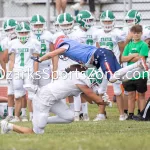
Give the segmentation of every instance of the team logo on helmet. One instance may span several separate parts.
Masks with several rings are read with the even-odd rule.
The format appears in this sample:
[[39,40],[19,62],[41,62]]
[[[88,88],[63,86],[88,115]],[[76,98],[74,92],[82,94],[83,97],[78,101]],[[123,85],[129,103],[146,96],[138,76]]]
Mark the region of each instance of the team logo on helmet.
[[80,11],[76,17],[76,22],[82,27],[88,30],[90,27],[94,25],[94,18],[90,12],[86,10],[82,11]]

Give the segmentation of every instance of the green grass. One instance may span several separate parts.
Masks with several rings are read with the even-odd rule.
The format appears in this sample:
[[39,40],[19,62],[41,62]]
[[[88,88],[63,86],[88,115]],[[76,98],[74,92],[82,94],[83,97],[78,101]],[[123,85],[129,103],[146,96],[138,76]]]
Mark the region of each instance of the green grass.
[[[45,130],[45,134],[41,135],[23,135],[12,132],[6,135],[0,135],[0,150],[149,150],[150,144],[150,122],[146,122],[124,121],[122,122],[118,120],[118,111],[115,105],[113,108],[107,109],[108,120],[100,122],[91,122],[93,121],[85,122],[75,122],[70,124],[58,125],[47,125]],[[90,119],[92,120],[96,115],[98,110],[96,105],[90,105],[89,109]],[[28,127],[32,127],[31,123],[17,123]]]

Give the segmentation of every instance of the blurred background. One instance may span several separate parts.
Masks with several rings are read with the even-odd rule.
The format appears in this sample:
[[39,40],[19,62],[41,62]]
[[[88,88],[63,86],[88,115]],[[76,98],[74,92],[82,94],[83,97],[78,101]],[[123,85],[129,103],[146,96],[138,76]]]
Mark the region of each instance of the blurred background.
[[36,14],[40,14],[44,16],[45,17],[47,21],[48,29],[53,28],[53,26],[52,26],[56,16],[60,13],[61,13],[61,7],[63,7],[63,11],[68,12],[75,16],[80,10],[85,9],[89,10],[94,14],[98,25],[99,16],[101,12],[108,9],[109,10],[113,11],[116,17],[116,25],[119,26],[123,26],[123,20],[126,12],[130,9],[135,9],[141,12],[142,16],[142,25],[149,25],[150,23],[150,16],[149,18],[150,10],[150,0],[0,0],[0,28],[1,28],[3,20],[7,19],[8,18],[13,18],[17,20],[18,21],[25,20],[23,21],[28,21],[32,15]]

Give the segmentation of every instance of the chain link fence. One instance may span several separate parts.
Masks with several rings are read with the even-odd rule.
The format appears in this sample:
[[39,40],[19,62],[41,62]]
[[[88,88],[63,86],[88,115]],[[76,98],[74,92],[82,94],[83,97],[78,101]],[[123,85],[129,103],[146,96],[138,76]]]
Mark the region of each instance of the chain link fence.
[[[18,21],[29,21],[30,17],[35,14],[40,14],[44,16],[48,22],[52,27],[52,22],[54,21],[56,14],[55,4],[55,0],[49,0],[49,2],[49,4],[47,8],[46,4],[48,0],[0,0],[0,29],[3,21],[8,18],[13,18],[17,20]],[[95,15],[98,21],[99,17],[99,16],[102,11],[109,10],[113,11],[116,17],[116,25],[118,26],[122,26],[125,14],[131,7],[134,9],[139,10],[139,11],[142,15],[142,25],[149,25],[150,23],[149,13],[150,11],[150,0],[95,0],[96,11]],[[66,12],[70,12],[73,16],[74,14],[74,10],[72,10],[70,6],[77,2],[75,1],[77,0],[68,0],[67,9],[66,7]],[[87,2],[81,9],[85,9],[89,10],[89,7]],[[99,21],[97,23],[99,26]]]

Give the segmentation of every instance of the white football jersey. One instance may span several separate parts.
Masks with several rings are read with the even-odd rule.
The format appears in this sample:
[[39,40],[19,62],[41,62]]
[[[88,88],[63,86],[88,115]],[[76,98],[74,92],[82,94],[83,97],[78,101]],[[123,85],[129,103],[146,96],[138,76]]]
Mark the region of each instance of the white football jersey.
[[86,31],[82,30],[79,26],[76,30],[72,30],[74,31],[69,35],[69,39],[70,38],[79,42],[82,43],[89,45],[91,45],[95,46],[96,42],[96,35],[95,34],[99,29],[94,26],[90,28]]
[[10,41],[12,41],[7,37],[6,37],[1,41],[1,45],[2,51],[6,51],[4,50],[8,49],[9,45],[8,47]]
[[125,40],[124,31],[123,33],[120,29],[114,28],[113,30],[107,33],[106,31],[105,33],[103,29],[101,29],[98,31],[97,31],[96,35],[97,41],[99,44],[101,48],[105,48],[113,51],[117,59],[119,60],[120,52],[119,48],[118,43],[123,41]]
[[29,38],[27,42],[24,44],[21,43],[19,39],[12,40],[9,45],[9,53],[15,53],[15,60],[14,69],[29,69],[27,68],[33,69],[33,62],[34,62],[31,58],[31,57],[35,52],[35,54],[39,54],[41,49],[41,46],[39,41],[35,39]]
[[[33,33],[31,33],[31,38],[35,38],[36,39],[41,43],[41,47],[40,56],[41,57],[50,51],[50,43],[52,43],[53,34],[50,32],[46,30],[44,30],[41,36],[37,37],[39,36],[37,36]],[[42,65],[49,64],[50,66],[50,60],[45,60],[47,61],[42,61],[44,62],[40,63],[40,67]]]
[[65,74],[68,75],[64,77],[64,79],[60,78],[62,79],[55,80],[49,84],[44,87],[40,89],[40,94],[39,92],[38,97],[43,101],[39,101],[45,105],[48,105],[52,102],[50,101],[55,101],[63,99],[69,96],[77,96],[81,93],[80,89],[75,85],[77,84],[86,85],[91,88],[92,86],[90,82],[86,77],[85,79],[85,74],[83,74],[79,72],[77,74],[74,72],[75,73]]
[[78,41],[80,43],[86,43],[86,31],[82,30],[81,28],[77,28],[77,29],[72,31],[72,33],[68,34],[68,37],[71,39]]

